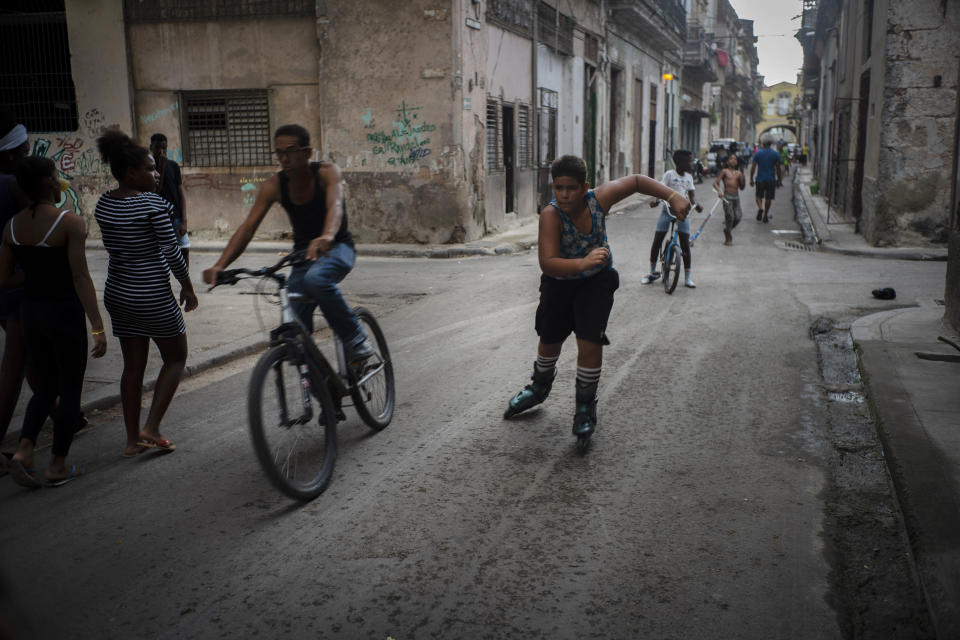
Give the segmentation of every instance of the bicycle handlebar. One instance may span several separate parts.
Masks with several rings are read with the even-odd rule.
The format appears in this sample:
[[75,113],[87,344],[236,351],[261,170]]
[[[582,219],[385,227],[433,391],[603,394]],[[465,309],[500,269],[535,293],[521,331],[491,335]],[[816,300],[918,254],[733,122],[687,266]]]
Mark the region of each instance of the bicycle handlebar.
[[282,277],[276,275],[276,272],[287,266],[297,266],[307,261],[305,250],[300,250],[288,254],[282,257],[278,262],[273,265],[253,270],[245,268],[240,268],[224,270],[217,274],[217,280],[214,284],[210,286],[210,290],[221,285],[233,285],[243,279],[247,279],[240,276],[246,276],[252,278],[270,277],[275,280],[279,281]]

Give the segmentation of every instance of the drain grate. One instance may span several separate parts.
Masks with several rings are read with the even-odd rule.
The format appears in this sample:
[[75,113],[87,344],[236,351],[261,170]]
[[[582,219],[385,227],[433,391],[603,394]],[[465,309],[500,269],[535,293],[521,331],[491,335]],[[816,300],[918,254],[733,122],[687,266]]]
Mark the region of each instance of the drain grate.
[[816,245],[810,244],[810,245],[794,241],[782,241],[776,243],[785,249],[795,251],[800,251],[813,252],[818,250]]

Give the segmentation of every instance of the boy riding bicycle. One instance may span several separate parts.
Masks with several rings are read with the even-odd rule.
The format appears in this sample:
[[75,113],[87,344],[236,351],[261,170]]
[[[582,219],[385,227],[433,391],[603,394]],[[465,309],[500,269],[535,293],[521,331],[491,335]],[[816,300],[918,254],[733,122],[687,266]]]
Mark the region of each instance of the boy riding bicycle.
[[540,338],[531,383],[510,399],[504,418],[509,418],[543,402],[550,392],[563,342],[573,331],[577,341],[576,408],[573,424],[574,436],[589,437],[596,427],[597,390],[601,371],[603,344],[608,344],[605,332],[619,278],[614,267],[605,229],[605,216],[614,204],[635,193],[643,193],[670,201],[682,221],[691,205],[682,195],[647,177],[637,174],[611,181],[591,190],[586,180],[586,165],[580,157],[566,155],[555,160],[551,167],[555,199],[540,212],[538,253],[541,270],[540,301],[535,320],[535,328]]
[[298,317],[310,332],[313,328],[312,313],[315,306],[319,306],[330,327],[344,345],[348,362],[357,362],[370,357],[373,351],[357,318],[344,299],[337,285],[352,270],[355,260],[354,241],[347,227],[347,218],[344,212],[340,171],[336,164],[328,162],[310,162],[311,150],[308,130],[298,125],[283,125],[275,131],[275,154],[281,166],[281,171],[267,179],[259,189],[254,204],[247,217],[230,239],[221,256],[213,266],[203,271],[203,281],[215,285],[219,273],[241,255],[272,205],[278,201],[287,213],[294,233],[294,251],[305,250],[308,262],[291,270],[289,290],[305,293],[313,302],[293,304]]
[[[686,150],[676,150],[672,156],[677,170],[669,170],[665,172],[662,181],[663,185],[675,193],[686,194],[690,203],[694,205],[697,212],[702,211],[702,207],[695,202],[694,183],[690,172],[693,156],[691,152]],[[670,228],[670,218],[668,211],[671,205],[670,201],[665,201],[658,219],[650,252],[650,272],[641,279],[641,284],[648,284],[658,279],[662,275],[656,269],[664,239]],[[678,236],[685,269],[685,286],[692,289],[696,286],[691,278],[692,266],[692,259],[689,242],[690,234],[690,223],[684,217],[678,216]],[[650,207],[655,207],[664,198],[659,198],[650,202]]]

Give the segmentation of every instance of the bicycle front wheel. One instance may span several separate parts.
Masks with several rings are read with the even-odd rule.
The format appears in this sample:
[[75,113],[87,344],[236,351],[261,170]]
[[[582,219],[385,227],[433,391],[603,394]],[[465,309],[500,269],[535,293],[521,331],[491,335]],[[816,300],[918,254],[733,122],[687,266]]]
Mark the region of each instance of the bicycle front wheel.
[[681,252],[679,246],[670,242],[664,250],[663,265],[663,283],[664,289],[667,294],[672,294],[676,288],[679,279],[681,263]]
[[336,457],[336,412],[326,384],[312,384],[308,373],[302,373],[300,356],[288,345],[278,345],[266,352],[255,365],[249,385],[248,414],[252,440],[257,457],[267,477],[276,488],[287,495],[300,500],[310,500],[322,493],[331,479]]
[[355,307],[354,311],[375,353],[358,367],[347,365],[351,394],[357,412],[363,421],[372,429],[381,430],[387,426],[392,419],[395,403],[395,385],[393,368],[386,340],[379,325],[370,311],[362,307]]

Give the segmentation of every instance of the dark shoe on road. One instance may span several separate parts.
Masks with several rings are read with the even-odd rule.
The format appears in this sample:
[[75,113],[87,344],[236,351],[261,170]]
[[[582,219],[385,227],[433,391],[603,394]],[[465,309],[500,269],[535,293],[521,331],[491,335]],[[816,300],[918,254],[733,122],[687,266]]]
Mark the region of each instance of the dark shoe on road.
[[872,290],[872,294],[876,299],[888,300],[895,299],[896,293],[893,288],[880,288]]

